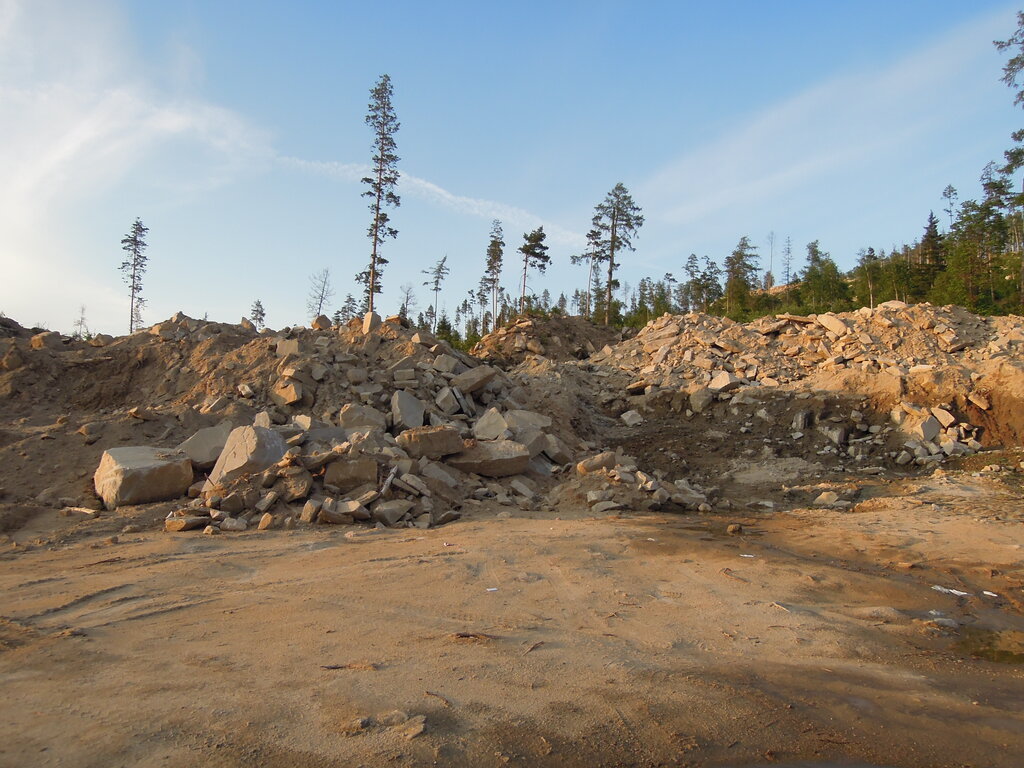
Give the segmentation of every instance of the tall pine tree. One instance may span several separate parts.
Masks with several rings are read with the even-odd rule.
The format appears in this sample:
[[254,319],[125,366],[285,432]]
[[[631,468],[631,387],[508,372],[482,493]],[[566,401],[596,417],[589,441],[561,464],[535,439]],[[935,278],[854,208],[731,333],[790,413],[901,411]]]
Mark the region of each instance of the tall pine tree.
[[136,218],[129,232],[121,241],[122,248],[127,254],[120,267],[130,291],[130,315],[129,334],[141,326],[141,312],[146,302],[141,295],[143,286],[142,279],[148,260],[145,251],[148,245],[144,238],[148,233],[149,229],[142,224],[141,219]]
[[486,292],[490,296],[492,308],[492,317],[496,317],[498,312],[498,292],[501,276],[505,243],[503,239],[502,223],[498,220],[493,220],[486,256],[485,272],[480,282],[480,288],[482,292]]
[[756,285],[757,262],[756,246],[751,245],[748,237],[743,236],[732,253],[724,261],[724,269],[726,280],[725,289],[726,315],[735,320],[748,312],[750,292]]
[[398,156],[394,137],[400,126],[392,105],[393,91],[389,75],[383,74],[371,91],[371,99],[365,121],[374,133],[372,165],[372,176],[364,177],[361,181],[369,187],[361,195],[370,198],[369,207],[373,216],[368,232],[371,243],[371,257],[367,269],[357,275],[356,280],[365,286],[365,305],[371,313],[374,308],[374,295],[380,293],[382,268],[388,262],[379,254],[383,239],[397,237],[398,230],[391,226],[388,213],[384,210],[385,206],[399,207],[400,198],[395,191],[400,175],[397,169]]
[[435,309],[435,314],[434,318],[435,324],[433,331],[436,331],[438,299],[442,284],[451,270],[446,266],[447,256],[446,254],[431,269],[422,270],[423,274],[427,275],[429,279],[422,284],[434,292],[435,298],[433,306]]
[[543,273],[550,262],[550,258],[547,253],[548,247],[545,243],[546,236],[542,226],[529,233],[524,234],[524,243],[518,250],[523,256],[523,265],[522,288],[519,312],[525,312],[526,304],[527,278],[529,268],[534,268]]
[[617,284],[614,275],[617,267],[616,256],[623,250],[635,251],[632,240],[644,222],[640,207],[636,205],[625,186],[620,182],[611,190],[603,201],[595,207],[595,214],[592,220],[592,232],[588,234],[593,254],[592,259],[600,263],[607,263],[607,281],[605,287],[604,317],[605,325],[610,324],[612,313],[612,293]]

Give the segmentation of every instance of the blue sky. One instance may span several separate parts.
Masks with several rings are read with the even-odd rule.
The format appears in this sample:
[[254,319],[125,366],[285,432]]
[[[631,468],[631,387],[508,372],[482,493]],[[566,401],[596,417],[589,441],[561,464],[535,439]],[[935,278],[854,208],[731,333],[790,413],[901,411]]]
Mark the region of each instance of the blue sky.
[[359,180],[372,152],[364,121],[369,90],[383,71],[394,83],[402,206],[391,214],[400,234],[387,244],[382,309],[396,309],[400,284],[415,285],[421,310],[430,302],[421,272],[446,254],[452,270],[441,301],[451,312],[480,278],[491,219],[503,220],[507,242],[505,286],[516,290],[515,250],[525,232],[543,223],[555,263],[530,285],[569,295],[585,281],[568,256],[578,251],[595,206],[619,180],[627,185],[648,219],[620,276],[627,283],[680,271],[689,252],[721,260],[744,234],[759,246],[767,267],[767,233],[792,237],[798,266],[806,243],[815,239],[847,269],[862,247],[888,248],[919,237],[929,210],[942,210],[941,190],[951,182],[964,198],[978,195],[977,178],[986,162],[999,159],[1022,115],[999,78],[1003,59],[990,43],[1015,29],[1015,6],[988,2],[733,2],[391,3],[137,2],[0,0],[0,225],[0,311],[22,322],[69,331],[82,303],[94,331],[126,332],[129,300],[119,273],[119,241],[137,215],[151,228],[144,320],[152,324],[176,311],[236,322],[259,297],[273,327],[303,322],[310,274],[330,268],[340,304],[368,259],[368,213]]

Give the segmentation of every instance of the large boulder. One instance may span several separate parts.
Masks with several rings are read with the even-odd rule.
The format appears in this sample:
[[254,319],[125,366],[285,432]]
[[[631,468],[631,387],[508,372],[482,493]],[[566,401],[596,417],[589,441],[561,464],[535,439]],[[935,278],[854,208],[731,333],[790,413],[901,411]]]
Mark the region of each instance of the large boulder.
[[548,430],[552,425],[552,419],[546,415],[526,410],[511,410],[506,413],[504,417],[508,427],[510,429],[517,434],[522,430],[531,428],[541,430]]
[[282,459],[287,449],[285,442],[280,434],[270,429],[261,427],[244,426],[232,430],[204,488],[209,489],[244,475],[263,471]]
[[716,393],[726,393],[734,390],[742,386],[742,381],[732,374],[727,371],[719,371],[711,380],[708,385],[708,389]]
[[378,479],[378,464],[373,458],[365,457],[358,458],[341,458],[327,465],[324,477],[324,483],[338,488],[340,492],[345,493],[364,485],[371,484],[376,486]]
[[458,430],[450,426],[424,426],[406,430],[398,435],[396,439],[399,445],[413,458],[417,459],[425,456],[431,459],[438,459],[444,456],[460,453],[464,447],[463,441]]
[[374,427],[386,429],[386,419],[385,415],[371,406],[349,403],[342,407],[338,416],[339,425],[347,429]]
[[509,424],[497,408],[491,407],[484,413],[473,427],[473,435],[479,440],[495,440],[502,437],[509,428]]
[[303,394],[302,384],[298,381],[288,378],[281,378],[274,384],[269,393],[270,400],[280,406],[290,405],[301,401]]
[[409,392],[404,390],[397,390],[392,397],[391,401],[392,419],[395,431],[424,426],[425,405],[419,399]]
[[189,438],[177,446],[177,450],[186,454],[196,468],[207,470],[214,466],[222,451],[232,430],[230,422],[224,422],[216,426],[200,429]]
[[470,369],[456,376],[452,379],[451,386],[456,388],[466,394],[471,394],[476,392],[483,388],[494,379],[498,372],[495,368],[486,365],[482,365],[475,368]]
[[382,322],[380,316],[375,312],[366,312],[363,318],[362,329],[362,334],[367,335],[373,332],[379,328]]
[[458,455],[448,458],[445,462],[455,468],[468,473],[473,473],[489,477],[502,477],[523,473],[530,463],[530,455],[528,449],[520,443],[508,440],[499,440],[491,442],[479,442]]
[[48,331],[33,336],[30,341],[32,349],[59,349],[63,347],[62,337],[58,332]]
[[850,329],[843,320],[832,313],[817,315],[816,320],[818,324],[822,327],[838,336],[844,336]]
[[105,451],[94,475],[94,488],[108,510],[119,506],[169,500],[184,496],[193,480],[193,470],[191,462],[185,454],[152,447],[136,446],[113,448]]

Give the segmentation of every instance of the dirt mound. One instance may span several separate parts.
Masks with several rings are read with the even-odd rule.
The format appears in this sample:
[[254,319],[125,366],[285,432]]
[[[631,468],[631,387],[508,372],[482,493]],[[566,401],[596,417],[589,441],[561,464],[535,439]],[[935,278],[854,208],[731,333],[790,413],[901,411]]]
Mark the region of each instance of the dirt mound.
[[[702,315],[658,318],[629,340],[611,340],[584,360],[527,352],[514,366],[489,365],[393,318],[276,331],[176,317],[130,336],[81,342],[45,332],[0,338],[0,493],[0,584],[11,606],[0,619],[0,669],[11,688],[12,764],[31,764],[40,753],[74,766],[140,743],[136,763],[263,763],[576,766],[606,764],[803,764],[854,760],[919,768],[972,761],[1010,767],[1021,750],[1018,680],[990,664],[1018,656],[1024,621],[1021,521],[1022,451],[983,451],[982,441],[1020,441],[1023,397],[1020,318],[978,318],[959,309],[889,304],[872,311],[814,317],[776,316],[745,325]],[[173,490],[155,503],[150,475],[171,466]],[[287,696],[253,697],[243,677]],[[218,716],[196,731],[196,707]],[[54,710],[53,703],[79,700],[90,707]]]
[[651,322],[633,338],[592,356],[590,363],[630,377],[630,393],[709,388],[717,394],[740,387],[774,388],[789,392],[832,392],[866,396],[874,410],[883,413],[903,403],[927,407],[938,406],[954,409],[962,422],[986,426],[988,442],[1020,444],[1024,439],[1024,369],[1019,362],[1024,336],[1024,319],[1017,317],[979,317],[960,308],[887,302],[873,309],[865,308],[850,313],[802,316],[776,315],[745,324],[707,315],[664,316]]
[[43,329],[28,329],[23,327],[13,319],[0,315],[0,339],[7,338],[28,338],[37,333],[42,332]]
[[622,339],[620,333],[606,326],[596,325],[582,317],[553,317],[544,318],[524,317],[487,335],[473,347],[470,353],[476,357],[506,365],[513,365],[532,355],[536,355],[559,361],[586,358],[609,344],[614,344]]
[[[95,508],[98,501],[88,481],[104,450],[127,444],[170,451],[199,430],[224,423],[230,427],[254,426],[275,434],[291,448],[248,473],[243,485],[208,488],[175,514],[221,522],[215,513],[233,499],[232,517],[271,513],[281,522],[298,521],[305,500],[329,511],[339,496],[355,503],[355,517],[325,512],[332,522],[368,519],[423,526],[453,519],[466,498],[503,498],[510,504],[532,509],[537,503],[536,484],[572,458],[580,446],[574,425],[589,426],[562,407],[555,417],[536,411],[558,387],[532,390],[427,334],[407,328],[399,318],[354,322],[342,327],[295,328],[259,333],[249,324],[210,323],[180,315],[127,337],[87,342],[48,337],[44,340],[7,339],[0,342],[0,417],[16,427],[0,434],[0,458],[10,457],[10,467],[50,466],[56,471],[35,473],[6,484],[8,502]],[[66,456],[66,462],[53,463],[54,449]],[[500,478],[513,475],[522,478],[510,484]],[[208,450],[224,450],[223,439]]]
[[[303,500],[338,496],[406,511],[387,520],[410,525],[440,504],[454,510],[493,497],[520,508],[537,509],[562,470],[580,457],[618,446],[636,458],[639,472],[657,471],[708,491],[707,499],[751,501],[739,477],[762,477],[747,470],[801,460],[829,472],[906,474],[975,453],[987,445],[1020,445],[1024,431],[1024,365],[1020,361],[1024,322],[1019,317],[981,318],[958,308],[888,302],[872,310],[814,316],[777,315],[746,324],[700,314],[658,317],[631,338],[615,341],[615,332],[577,318],[524,319],[486,338],[476,349],[492,361],[518,359],[515,365],[490,367],[396,318],[353,321],[345,326],[256,331],[249,322],[227,325],[180,315],[126,337],[82,341],[26,332],[0,340],[0,456],[12,469],[5,500],[23,509],[49,505],[96,506],[90,478],[104,450],[128,444],[171,450],[202,428],[254,426],[275,431],[294,451],[244,488],[205,489],[194,504],[212,514],[226,492],[244,500],[234,515],[276,510],[281,520],[298,519]],[[378,471],[359,464],[361,483],[337,492],[326,465],[369,457]],[[266,500],[278,481],[301,492]],[[423,456],[420,442],[439,441],[451,447]],[[757,501],[784,503],[792,499],[776,489]]]

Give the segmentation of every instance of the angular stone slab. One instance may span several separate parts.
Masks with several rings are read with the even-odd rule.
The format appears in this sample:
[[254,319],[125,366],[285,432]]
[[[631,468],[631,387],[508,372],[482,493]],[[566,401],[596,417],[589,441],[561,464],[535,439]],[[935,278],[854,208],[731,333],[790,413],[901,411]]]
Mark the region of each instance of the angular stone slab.
[[849,328],[842,319],[832,314],[821,314],[816,317],[817,323],[824,328],[838,336],[843,336],[848,332]]
[[444,456],[460,453],[464,448],[463,441],[457,429],[449,426],[424,426],[406,430],[398,435],[396,439],[399,445],[413,458],[420,458],[425,456],[431,459],[438,459]]
[[244,426],[233,429],[210,475],[209,480],[204,488],[208,490],[219,484],[225,483],[243,475],[261,472],[281,460],[287,448],[285,441],[276,431],[261,427]]
[[177,446],[177,450],[186,454],[190,459],[195,467],[204,470],[210,469],[214,466],[222,451],[232,430],[230,423],[225,422],[215,426],[201,429]]
[[393,500],[381,502],[375,505],[372,511],[372,519],[385,525],[392,526],[399,522],[414,506],[413,502],[402,499]]
[[721,371],[713,377],[708,386],[711,391],[725,393],[736,389],[743,385],[741,380],[730,373],[726,371]]
[[509,411],[504,415],[508,428],[517,434],[521,430],[531,428],[542,430],[549,429],[552,425],[552,420],[549,416],[531,411],[518,409]]
[[105,506],[109,511],[119,506],[175,499],[186,494],[193,478],[192,463],[185,454],[147,446],[113,448],[104,452],[99,465],[94,474],[94,486],[97,494],[103,499]]
[[465,472],[491,477],[501,477],[519,474],[525,471],[530,461],[529,451],[524,445],[507,439],[490,442],[479,442],[458,455],[447,459],[446,463],[455,468]]
[[476,392],[483,388],[493,380],[498,373],[497,369],[484,365],[470,369],[454,377],[450,386],[459,389],[462,393],[471,394]]
[[342,407],[338,416],[339,425],[347,429],[362,427],[377,427],[382,429],[386,428],[386,418],[384,414],[372,407],[353,403],[349,403]]
[[491,407],[484,413],[473,427],[473,435],[479,440],[495,440],[501,437],[509,429],[509,425],[501,413],[497,408]]
[[374,459],[366,457],[352,459],[344,458],[328,464],[324,476],[324,482],[337,488],[343,493],[368,484],[377,485],[378,477],[378,464]]
[[395,430],[402,430],[424,426],[425,406],[420,400],[410,393],[404,390],[397,390],[391,398],[392,419]]

